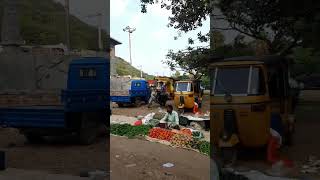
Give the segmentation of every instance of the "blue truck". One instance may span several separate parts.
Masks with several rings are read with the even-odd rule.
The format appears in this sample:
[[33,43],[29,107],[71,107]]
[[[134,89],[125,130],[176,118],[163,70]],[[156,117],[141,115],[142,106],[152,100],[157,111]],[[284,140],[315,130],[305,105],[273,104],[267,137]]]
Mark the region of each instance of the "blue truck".
[[110,75],[109,62],[107,59],[98,57],[87,57],[72,60],[69,66],[67,82],[67,87],[61,91],[61,105],[57,106],[42,106],[12,107],[0,108],[0,125],[3,127],[17,128],[30,142],[38,142],[46,136],[57,136],[69,134],[77,135],[80,144],[90,144],[94,142],[102,126],[108,125],[111,113],[109,88],[110,84]]
[[151,95],[151,91],[148,83],[146,80],[138,79],[139,80],[134,79],[123,83],[127,83],[126,88],[113,90],[111,92],[111,101],[117,103],[119,107],[123,107],[125,105],[131,105],[133,104],[137,106],[140,106],[143,101],[147,104],[149,99]]

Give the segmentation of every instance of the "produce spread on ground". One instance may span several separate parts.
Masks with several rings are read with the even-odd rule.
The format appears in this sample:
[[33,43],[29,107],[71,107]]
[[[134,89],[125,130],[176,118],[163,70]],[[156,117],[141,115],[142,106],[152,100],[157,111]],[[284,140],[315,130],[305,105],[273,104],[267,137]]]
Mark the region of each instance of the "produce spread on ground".
[[196,150],[204,154],[209,155],[210,151],[210,143],[206,141],[204,141],[198,138],[200,132],[196,131],[192,134],[192,130],[186,128],[179,130],[170,130],[157,127],[153,127],[150,125],[145,125],[133,126],[129,124],[111,124],[110,129],[110,133],[114,135],[123,136],[130,138],[141,136],[148,136],[148,137],[160,140],[164,140],[170,143],[171,146],[176,147],[187,148]]

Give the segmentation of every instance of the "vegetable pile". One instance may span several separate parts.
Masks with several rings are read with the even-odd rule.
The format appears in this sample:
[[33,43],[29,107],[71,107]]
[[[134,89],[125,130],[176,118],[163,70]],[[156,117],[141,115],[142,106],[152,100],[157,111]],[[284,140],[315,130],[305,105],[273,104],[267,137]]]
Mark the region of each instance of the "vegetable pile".
[[138,136],[142,136],[147,135],[149,131],[151,128],[151,126],[144,125],[136,126],[132,126],[129,124],[112,124],[110,128],[110,133],[115,135],[124,136],[131,138]]
[[170,141],[173,135],[174,135],[174,131],[173,133],[172,131],[160,128],[153,128],[151,129],[150,129],[149,133],[149,137],[158,139],[163,140]]
[[199,141],[198,144],[198,148],[197,149],[202,153],[207,154],[205,155],[210,155],[210,143],[206,141]]
[[191,148],[199,150],[202,153],[208,155],[210,154],[210,143],[206,141],[199,141],[198,137],[202,135],[201,132],[196,132],[198,131],[191,132],[191,130],[189,129],[183,129],[179,131],[177,130],[170,130],[159,128],[152,128],[152,126],[148,125],[133,126],[129,124],[111,124],[110,127],[110,133],[115,135],[124,136],[131,138],[139,136],[144,136],[148,135],[149,137],[167,141],[172,145],[178,147]]
[[181,129],[181,132],[190,136],[192,136],[192,134],[193,134],[191,130],[186,128],[182,128],[184,129]]
[[174,134],[171,139],[170,141],[171,145],[175,146],[180,147],[192,148],[194,143],[192,138],[193,137],[185,134]]

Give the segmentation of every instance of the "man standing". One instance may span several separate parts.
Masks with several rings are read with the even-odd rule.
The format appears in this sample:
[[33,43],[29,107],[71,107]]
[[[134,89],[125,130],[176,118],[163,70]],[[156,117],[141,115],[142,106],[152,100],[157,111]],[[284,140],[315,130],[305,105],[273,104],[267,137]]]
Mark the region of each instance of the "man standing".
[[172,105],[168,105],[167,108],[167,112],[165,116],[160,120],[160,123],[167,123],[167,127],[176,129],[180,129],[179,126],[179,117],[177,112],[173,110],[173,106]]
[[148,102],[148,108],[150,108],[152,106],[153,102],[157,101],[156,100],[156,97],[157,93],[155,89],[152,89],[151,96]]

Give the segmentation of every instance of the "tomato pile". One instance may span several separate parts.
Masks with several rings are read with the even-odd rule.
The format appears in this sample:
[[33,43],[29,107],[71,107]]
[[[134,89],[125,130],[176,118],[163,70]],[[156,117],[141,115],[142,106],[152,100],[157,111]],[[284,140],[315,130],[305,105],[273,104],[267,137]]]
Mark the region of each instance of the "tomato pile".
[[158,139],[163,140],[170,141],[172,137],[175,133],[169,130],[164,129],[160,128],[154,128],[150,129],[149,133],[149,137]]
[[181,132],[187,135],[192,136],[193,135],[191,130],[186,128],[182,128],[184,129],[181,129]]

